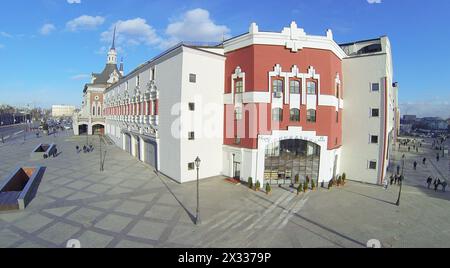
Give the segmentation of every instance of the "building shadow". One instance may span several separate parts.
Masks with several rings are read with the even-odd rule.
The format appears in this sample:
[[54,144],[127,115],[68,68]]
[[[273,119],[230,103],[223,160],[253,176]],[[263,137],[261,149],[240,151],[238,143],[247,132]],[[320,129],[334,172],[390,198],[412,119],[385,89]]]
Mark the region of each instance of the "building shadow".
[[188,208],[182,203],[176,195],[170,188],[164,180],[165,179],[161,178],[160,174],[158,171],[154,170],[154,172],[156,175],[164,185],[169,192],[175,199],[177,202],[183,209],[189,217],[194,225],[196,222],[196,216],[190,212]]
[[[366,248],[366,244],[356,240],[344,234],[342,234],[335,230],[325,226],[319,223],[302,216],[298,213],[294,213],[293,215],[298,218],[322,229],[337,236],[349,241],[362,247]],[[299,224],[294,223],[296,225],[303,228],[320,237],[336,245],[336,246],[343,247],[343,246],[332,241],[330,239],[323,236]],[[263,197],[257,195],[257,197],[273,205],[284,210],[287,209],[277,204],[276,205],[273,201]],[[292,221],[290,222],[293,223]]]

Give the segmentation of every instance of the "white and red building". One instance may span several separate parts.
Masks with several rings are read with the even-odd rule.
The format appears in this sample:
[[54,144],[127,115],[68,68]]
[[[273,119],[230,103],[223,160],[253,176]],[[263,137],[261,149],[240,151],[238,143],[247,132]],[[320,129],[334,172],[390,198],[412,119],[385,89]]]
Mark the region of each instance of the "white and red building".
[[387,37],[339,46],[329,29],[324,36],[308,35],[294,23],[279,33],[260,31],[255,23],[251,25],[248,33],[227,40],[218,46],[197,46],[180,44],[136,69],[105,90],[104,99],[106,122],[106,133],[121,147],[135,157],[151,165],[160,172],[179,182],[193,181],[196,177],[194,161],[198,155],[202,160],[200,178],[206,178],[219,175],[239,178],[245,181],[250,177],[259,183],[290,184],[297,176],[301,182],[308,177],[320,183],[326,183],[345,171],[349,178],[370,183],[381,183],[386,175],[390,145],[395,139],[397,88],[393,86],[390,45]]

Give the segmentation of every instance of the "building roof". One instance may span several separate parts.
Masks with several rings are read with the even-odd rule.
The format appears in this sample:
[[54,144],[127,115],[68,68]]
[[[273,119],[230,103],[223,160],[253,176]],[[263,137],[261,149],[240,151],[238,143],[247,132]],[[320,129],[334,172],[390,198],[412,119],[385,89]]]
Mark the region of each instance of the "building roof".
[[119,69],[118,69],[116,64],[107,64],[102,72],[103,73],[98,74],[94,73],[93,75],[94,79],[94,84],[108,84],[108,79],[109,81],[111,75],[115,70],[119,75],[120,78],[121,76]]

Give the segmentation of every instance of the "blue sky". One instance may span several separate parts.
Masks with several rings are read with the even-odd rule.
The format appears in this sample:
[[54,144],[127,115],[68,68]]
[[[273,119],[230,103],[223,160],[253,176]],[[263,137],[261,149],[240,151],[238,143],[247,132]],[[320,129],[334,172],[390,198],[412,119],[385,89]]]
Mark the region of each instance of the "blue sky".
[[189,1],[169,0],[16,0],[3,2],[0,20],[0,103],[49,107],[52,103],[80,105],[83,85],[90,80],[86,77],[92,72],[101,72],[106,60],[106,50],[110,45],[112,25],[120,24],[118,41],[119,55],[124,57],[126,72],[159,53],[169,46],[181,40],[192,41],[218,40],[246,32],[251,22],[257,22],[261,30],[279,31],[293,20],[309,34],[325,34],[326,29],[331,28],[338,43],[354,41],[388,35],[393,46],[395,78],[401,85],[400,100],[403,112],[450,117],[450,26],[450,0],[299,0],[271,1],[193,0]]

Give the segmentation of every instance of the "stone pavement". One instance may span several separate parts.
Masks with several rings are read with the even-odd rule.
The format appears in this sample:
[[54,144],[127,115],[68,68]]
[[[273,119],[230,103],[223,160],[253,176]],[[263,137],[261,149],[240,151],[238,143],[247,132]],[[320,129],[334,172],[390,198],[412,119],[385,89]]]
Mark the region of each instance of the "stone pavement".
[[[420,188],[420,177],[407,168],[406,172],[417,177],[417,183],[405,185],[401,207],[393,205],[397,199],[398,187],[394,186],[387,191],[378,186],[349,182],[347,186],[330,190],[323,189],[298,196],[287,189],[275,189],[271,196],[225,182],[221,177],[201,181],[201,226],[195,226],[196,183],[189,183],[180,185],[155,173],[152,168],[138,161],[114,146],[106,146],[107,155],[104,173],[99,171],[99,154],[98,137],[89,137],[89,141],[94,143],[96,150],[90,154],[76,154],[74,146],[86,144],[86,137],[73,137],[67,134],[57,137],[47,137],[6,145],[0,148],[0,178],[4,178],[18,165],[45,165],[47,169],[37,196],[25,211],[0,213],[0,247],[64,247],[68,239],[79,239],[83,247],[231,247],[235,248],[256,247],[364,247],[369,239],[379,239],[385,247],[450,247],[450,215],[448,194],[431,192]],[[56,142],[61,153],[57,158],[32,162],[28,154],[40,142]]]

